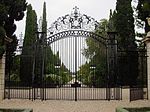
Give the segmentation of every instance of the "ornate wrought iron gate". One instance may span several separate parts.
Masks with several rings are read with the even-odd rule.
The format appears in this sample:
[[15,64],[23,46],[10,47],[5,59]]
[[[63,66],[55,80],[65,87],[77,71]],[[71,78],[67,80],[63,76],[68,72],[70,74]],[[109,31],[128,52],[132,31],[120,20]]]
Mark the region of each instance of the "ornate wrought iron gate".
[[[57,58],[52,64],[53,68],[54,69],[50,72],[54,74],[47,74],[45,78],[46,78],[45,83],[46,99],[58,99],[79,100],[120,100],[121,98],[121,89],[118,84],[117,86],[115,83],[115,72],[113,71],[116,67],[115,68],[116,56],[116,52],[113,52],[112,50],[117,49],[113,40],[114,36],[116,36],[112,34],[110,37],[110,40],[106,41],[107,40],[95,34],[90,32],[79,30],[73,30],[63,33],[66,35],[71,35],[71,37],[70,38],[66,38],[50,43],[50,47],[55,54],[53,54],[53,57],[47,57],[48,59],[51,58]],[[97,51],[92,52],[96,54],[88,55],[92,57],[87,58],[88,49],[87,42],[91,43],[96,45]],[[56,34],[56,38],[57,40],[59,36],[59,35]],[[106,46],[106,42],[111,42],[107,45]],[[87,36],[87,38],[83,38],[82,36]],[[111,51],[108,51],[109,47],[110,49],[111,47]],[[110,78],[113,78],[113,80],[110,81]],[[102,38],[101,41],[98,39]],[[55,38],[53,38],[53,42],[55,39]],[[109,69],[107,68],[108,66],[109,64]]]
[[[34,54],[24,55],[22,53],[22,59],[27,59],[26,64],[31,59],[31,65],[33,65],[31,75],[29,82],[13,81],[10,80],[10,73],[7,81],[6,79],[6,95],[5,93],[6,98],[18,98],[39,99],[46,100],[50,99],[61,100],[97,100],[119,100],[122,98],[121,89],[120,85],[118,85],[117,80],[117,43],[115,39],[115,33],[108,33],[108,37],[103,37],[95,33],[94,32],[99,28],[99,23],[92,18],[84,14],[80,14],[77,7],[75,7],[73,12],[69,15],[66,15],[62,17],[57,19],[51,26],[48,30],[47,38],[42,39],[41,43],[37,42],[32,48]],[[90,50],[91,48],[91,44],[94,49]]]

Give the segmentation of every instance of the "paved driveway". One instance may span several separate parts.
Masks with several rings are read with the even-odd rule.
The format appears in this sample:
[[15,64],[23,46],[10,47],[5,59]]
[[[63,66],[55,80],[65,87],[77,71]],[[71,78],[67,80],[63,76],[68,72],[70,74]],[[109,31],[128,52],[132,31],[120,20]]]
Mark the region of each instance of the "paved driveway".
[[38,100],[33,101],[29,100],[20,100],[22,99],[16,100],[7,100],[7,99],[0,102],[0,108],[32,108],[33,110],[33,112],[115,112],[116,107],[150,107],[150,101],[146,100],[140,101],[136,101],[130,102],[126,100],[122,101],[76,101],[78,102],[73,101],[51,100],[44,101]]

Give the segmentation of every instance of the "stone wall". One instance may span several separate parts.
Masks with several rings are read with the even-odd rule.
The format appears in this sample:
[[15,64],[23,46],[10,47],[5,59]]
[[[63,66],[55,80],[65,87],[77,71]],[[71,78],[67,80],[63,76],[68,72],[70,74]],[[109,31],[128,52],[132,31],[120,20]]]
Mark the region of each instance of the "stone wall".
[[4,85],[5,80],[4,82],[5,76],[5,57],[4,55],[2,59],[0,59],[0,101],[4,99],[4,87],[5,83]]

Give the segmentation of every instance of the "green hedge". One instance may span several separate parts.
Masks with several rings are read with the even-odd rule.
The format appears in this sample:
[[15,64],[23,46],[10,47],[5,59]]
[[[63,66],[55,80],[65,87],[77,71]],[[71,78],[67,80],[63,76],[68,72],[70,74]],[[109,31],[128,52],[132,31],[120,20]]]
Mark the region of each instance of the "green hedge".
[[120,108],[120,107],[116,109],[116,112],[129,112],[129,111],[123,108]]
[[6,109],[0,108],[0,112],[33,112],[33,110],[31,109],[17,109],[9,108],[8,109],[4,108]]
[[140,107],[136,108],[120,108],[120,107],[116,109],[116,112],[150,112],[150,107],[144,107],[138,108]]

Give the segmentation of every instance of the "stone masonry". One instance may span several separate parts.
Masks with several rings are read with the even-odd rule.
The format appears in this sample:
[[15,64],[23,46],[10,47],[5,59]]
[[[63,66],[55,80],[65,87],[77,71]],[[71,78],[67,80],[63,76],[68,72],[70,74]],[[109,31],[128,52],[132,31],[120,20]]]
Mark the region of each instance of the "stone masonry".
[[3,56],[1,60],[0,58],[0,101],[4,99],[4,87],[5,83],[4,85],[5,80],[4,82],[5,76],[5,56]]

